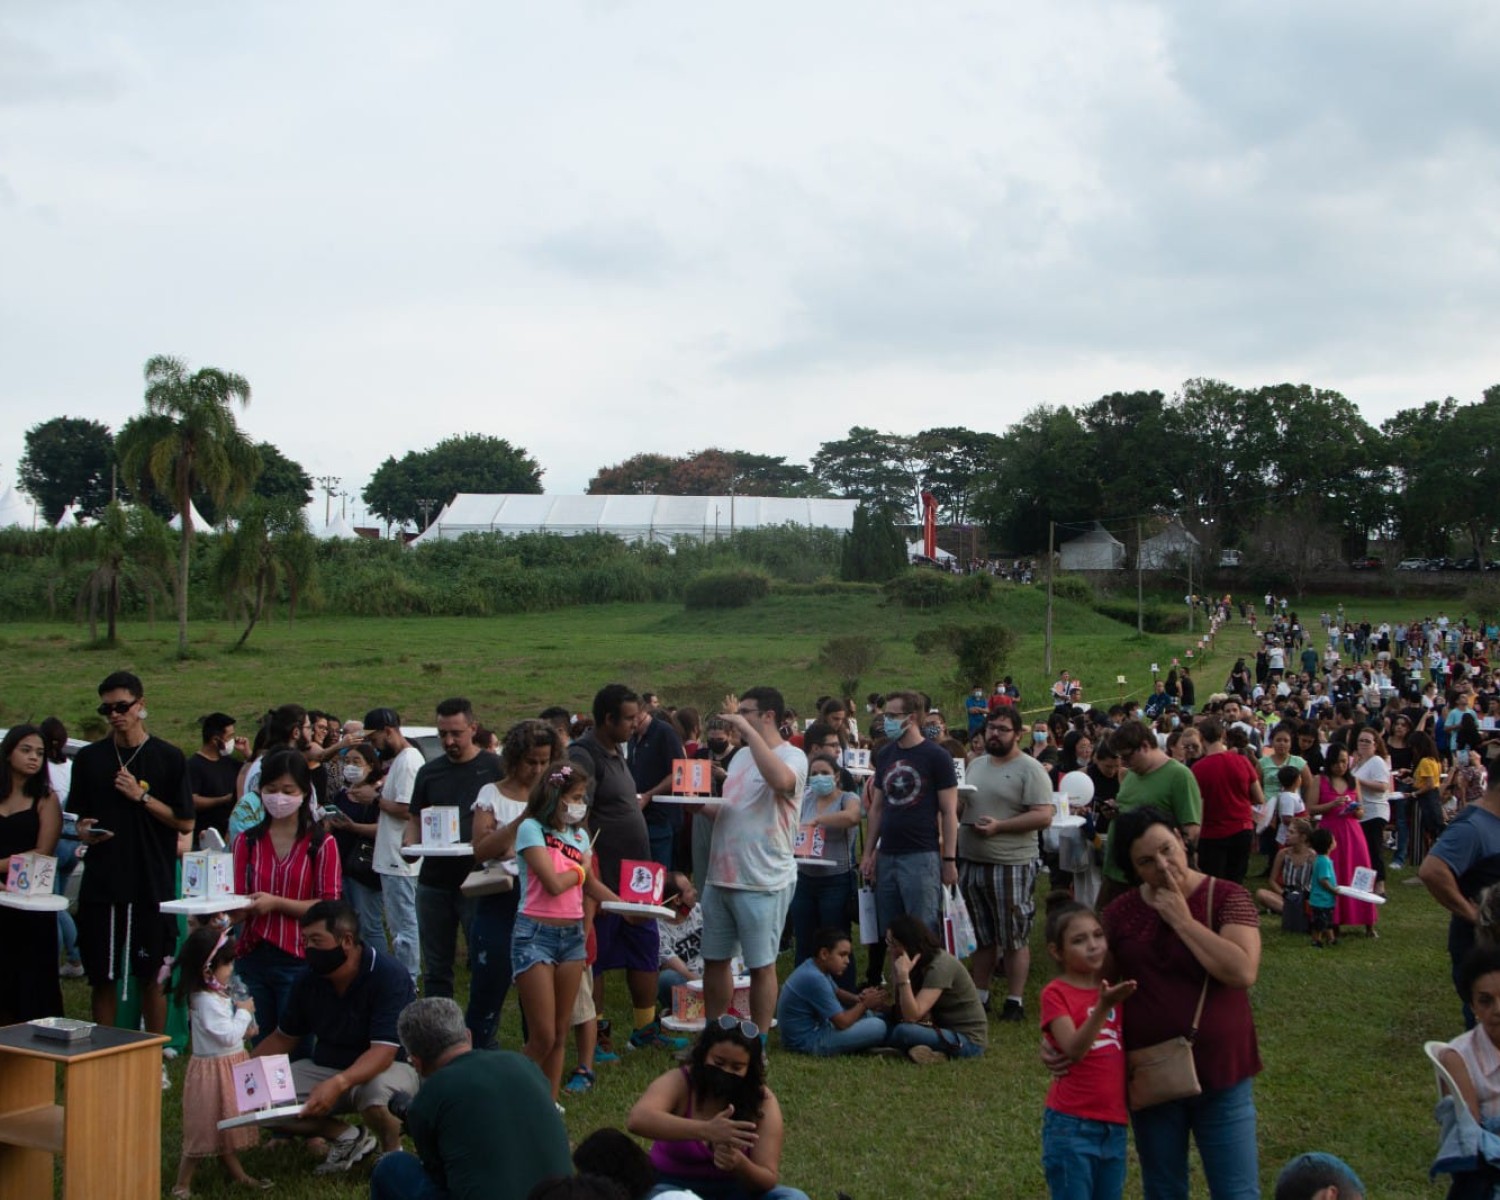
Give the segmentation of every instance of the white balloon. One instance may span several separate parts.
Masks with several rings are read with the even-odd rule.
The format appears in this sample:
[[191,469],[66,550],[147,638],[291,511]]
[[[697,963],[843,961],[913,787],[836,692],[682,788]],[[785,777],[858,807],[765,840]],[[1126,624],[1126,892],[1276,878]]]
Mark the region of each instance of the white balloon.
[[1082,769],[1065,774],[1059,784],[1059,790],[1068,795],[1071,801],[1078,804],[1086,804],[1093,800],[1095,792],[1094,782]]

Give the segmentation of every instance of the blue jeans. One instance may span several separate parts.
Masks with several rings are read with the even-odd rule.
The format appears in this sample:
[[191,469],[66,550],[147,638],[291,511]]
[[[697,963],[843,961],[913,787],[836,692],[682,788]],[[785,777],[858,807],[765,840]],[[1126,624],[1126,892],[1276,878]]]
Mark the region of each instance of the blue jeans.
[[343,876],[343,897],[354,908],[358,918],[362,942],[383,953],[388,946],[382,915],[382,900],[380,892],[363,883],[348,876]]
[[671,825],[661,825],[647,824],[651,860],[663,866],[670,872],[673,868],[673,854],[676,831]]
[[963,1034],[953,1030],[905,1022],[889,1027],[886,1044],[903,1051],[917,1045],[941,1050],[953,1057],[963,1058],[978,1057],[984,1053],[984,1047]]
[[[853,871],[837,871],[815,868],[799,875],[791,906],[791,914],[795,940],[794,966],[813,956],[812,940],[821,928],[838,928],[849,934],[851,929],[847,911],[856,894],[856,878]],[[849,992],[856,989],[856,973],[852,955],[848,969],[834,980],[835,985]]]
[[1407,861],[1410,848],[1410,835],[1411,831],[1410,810],[1413,800],[1413,793],[1396,791],[1389,794],[1389,799],[1397,834],[1394,860],[1403,864]]
[[822,1057],[859,1053],[885,1044],[891,1029],[882,1018],[867,1014],[845,1029],[837,1030],[831,1028],[819,1029],[804,1041],[800,1040],[798,1045],[786,1047],[795,1052]]
[[668,968],[663,968],[658,973],[658,1006],[666,1013],[671,1013],[673,1006],[673,987],[682,985],[687,981],[687,977],[679,972]]
[[504,1002],[512,983],[511,941],[517,915],[520,893],[513,891],[478,898],[473,922],[470,928],[472,969],[469,999],[465,1019],[476,1049],[488,1049],[496,1045],[495,1036]]
[[1189,1193],[1188,1143],[1190,1135],[1197,1144],[1212,1200],[1259,1200],[1259,1190],[1255,1108],[1250,1078],[1227,1088],[1137,1111],[1131,1117],[1141,1170],[1145,1200],[1187,1200]]
[[1123,1124],[1114,1124],[1069,1115],[1045,1108],[1042,1135],[1042,1161],[1052,1200],[1120,1200],[1126,1173],[1127,1127]]
[[878,920],[883,934],[896,916],[909,915],[922,921],[937,938],[941,939],[941,864],[938,850],[897,855],[878,853],[876,864],[876,896]]
[[449,1193],[437,1184],[427,1175],[419,1158],[404,1151],[392,1151],[381,1156],[375,1166],[370,1183],[370,1200],[447,1200]]
[[454,964],[456,956],[458,931],[462,926],[467,938],[474,914],[474,900],[465,896],[457,889],[440,888],[418,883],[416,891],[416,907],[420,940],[425,956],[423,996],[452,998],[454,994]]
[[[266,942],[261,942],[235,963],[235,974],[242,980],[255,1004],[255,1021],[259,1031],[251,1044],[257,1044],[278,1028],[280,1018],[287,1010],[293,985],[308,969],[304,961]],[[306,1042],[291,1054],[293,1058],[306,1057],[310,1051]]]
[[762,1192],[751,1193],[740,1180],[733,1178],[723,1180],[705,1179],[694,1177],[676,1177],[659,1173],[659,1183],[647,1196],[653,1196],[666,1192],[685,1190],[692,1192],[704,1200],[810,1200],[804,1191],[787,1186],[777,1186]]
[[386,927],[390,936],[393,954],[407,969],[415,985],[420,972],[420,941],[416,905],[416,876],[394,875],[381,875],[381,889]]

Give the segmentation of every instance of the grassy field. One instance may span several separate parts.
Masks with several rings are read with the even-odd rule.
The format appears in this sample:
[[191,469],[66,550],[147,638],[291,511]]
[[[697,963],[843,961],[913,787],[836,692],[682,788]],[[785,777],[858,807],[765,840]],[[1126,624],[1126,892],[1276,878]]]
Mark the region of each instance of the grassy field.
[[[426,723],[434,701],[449,694],[469,694],[485,723],[500,727],[551,702],[584,709],[597,685],[618,678],[674,701],[707,704],[731,688],[773,681],[803,710],[834,681],[816,662],[818,647],[836,633],[867,632],[881,639],[882,657],[861,690],[915,684],[958,705],[949,664],[919,660],[910,639],[920,628],[961,614],[926,615],[885,607],[875,597],[776,597],[754,608],[719,614],[686,613],[676,606],[621,606],[496,619],[301,621],[260,630],[246,653],[224,653],[233,636],[228,626],[195,625],[192,659],[172,659],[173,628],[128,625],[116,651],[88,647],[72,625],[9,625],[0,632],[10,671],[0,711],[3,724],[56,712],[87,737],[97,681],[112,668],[130,667],[145,679],[154,730],[189,747],[192,717],[217,707],[248,720],[272,704],[292,700],[357,716],[374,704],[393,704],[413,723]],[[1425,1174],[1433,1146],[1431,1072],[1419,1049],[1424,1038],[1449,1038],[1461,1028],[1443,950],[1444,918],[1422,888],[1393,883],[1378,942],[1354,936],[1331,953],[1316,954],[1266,921],[1266,955],[1253,998],[1265,1069],[1257,1084],[1262,1172],[1267,1194],[1277,1166],[1299,1150],[1322,1147],[1347,1157],[1379,1197],[1433,1196]],[[772,1082],[789,1117],[783,1177],[821,1200],[840,1188],[858,1200],[928,1196],[1044,1197],[1038,1134],[1047,1078],[1037,1062],[1035,1028],[992,1025],[992,1048],[981,1060],[930,1069],[872,1058],[813,1063],[773,1049]],[[1149,667],[1187,649],[1187,637],[1146,637],[1090,611],[1059,604],[1055,664],[1083,677],[1095,701],[1118,696],[1115,675],[1125,674],[1129,693],[1149,689]],[[648,1052],[602,1068],[595,1092],[568,1102],[567,1125],[575,1140],[602,1124],[620,1124],[637,1094],[669,1061]],[[1032,588],[1001,592],[990,612],[1023,634],[1010,665],[1030,704],[1044,698],[1041,595]],[[364,1172],[333,1182],[312,1179],[312,1162],[296,1149],[247,1155],[251,1171],[275,1177],[281,1197],[366,1195]],[[1236,654],[1251,649],[1247,631],[1229,630],[1200,674],[1199,697],[1214,689]],[[176,1090],[164,1100],[163,1179],[174,1175],[181,1101]],[[234,1195],[215,1164],[205,1164],[194,1192],[205,1197]],[[619,1029],[629,1024],[622,982],[610,979],[604,1006]],[[1051,972],[1038,944],[1027,1010]],[[69,1011],[83,1016],[87,990],[67,981]],[[519,1023],[509,1001],[501,1041],[514,1049]],[[1134,1166],[1125,1195],[1140,1195]],[[1315,627],[1318,605],[1300,605]],[[171,1070],[180,1085],[183,1060]]]

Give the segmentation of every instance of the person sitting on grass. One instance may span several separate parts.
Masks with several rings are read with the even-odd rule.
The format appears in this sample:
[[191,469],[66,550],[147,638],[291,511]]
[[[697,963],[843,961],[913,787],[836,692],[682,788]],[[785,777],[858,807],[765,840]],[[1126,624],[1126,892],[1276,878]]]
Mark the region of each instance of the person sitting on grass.
[[1333,915],[1338,896],[1336,890],[1337,885],[1331,854],[1336,840],[1328,829],[1320,828],[1312,831],[1308,839],[1309,846],[1316,854],[1307,900],[1309,926],[1314,948],[1322,948],[1333,943]]
[[1365,1200],[1365,1187],[1349,1166],[1340,1159],[1327,1153],[1309,1152],[1298,1155],[1288,1162],[1277,1176],[1274,1200]]
[[817,931],[811,939],[813,955],[795,968],[783,985],[777,1013],[782,1046],[791,1051],[819,1056],[857,1053],[884,1044],[889,1030],[883,1018],[873,1014],[886,1008],[885,994],[878,989],[867,989],[859,995],[837,987],[833,981],[846,973],[853,953],[850,937],[838,928],[826,927]]
[[[361,943],[356,911],[344,900],[317,902],[299,918],[308,971],[297,978],[276,1029],[257,1045],[252,1056],[290,1054],[304,1038],[315,1038],[313,1054],[292,1062],[293,1081],[303,1108],[299,1118],[282,1126],[294,1135],[323,1137],[331,1143],[326,1160],[314,1170],[316,1174],[344,1173],[378,1146],[385,1152],[400,1149],[400,1124],[388,1107],[394,1094],[416,1095],[420,1081],[411,1064],[396,1060],[401,1047],[397,1032],[398,1017],[415,995],[410,975],[400,962]],[[360,1112],[369,1133],[335,1118],[336,1113]]]
[[779,1183],[784,1120],[777,1098],[765,1082],[765,1056],[759,1028],[752,1023],[727,1015],[709,1021],[692,1050],[689,1064],[658,1077],[631,1109],[626,1128],[637,1136],[654,1140],[650,1155],[661,1185],[689,1190],[705,1200],[808,1200],[806,1193]]
[[922,1064],[944,1062],[951,1058],[976,1057],[984,1053],[988,1038],[987,1019],[972,979],[960,961],[939,946],[924,921],[905,914],[892,921],[885,937],[891,956],[891,1017],[895,1022],[890,1029],[886,1044],[905,1052],[912,1061]]
[[1286,828],[1287,842],[1277,853],[1269,872],[1268,887],[1256,891],[1255,898],[1267,911],[1283,916],[1283,932],[1306,932],[1305,906],[1316,855],[1308,841],[1313,831],[1311,823],[1304,818],[1297,817]]

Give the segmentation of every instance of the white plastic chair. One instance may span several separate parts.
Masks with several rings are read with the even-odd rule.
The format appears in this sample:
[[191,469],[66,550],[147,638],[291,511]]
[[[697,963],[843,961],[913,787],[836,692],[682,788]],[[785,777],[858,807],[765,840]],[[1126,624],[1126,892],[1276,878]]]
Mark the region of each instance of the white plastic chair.
[[1464,1102],[1456,1081],[1440,1059],[1440,1052],[1449,1048],[1447,1043],[1439,1041],[1427,1041],[1422,1048],[1434,1067],[1439,1100],[1445,1095],[1451,1095],[1461,1106]]

